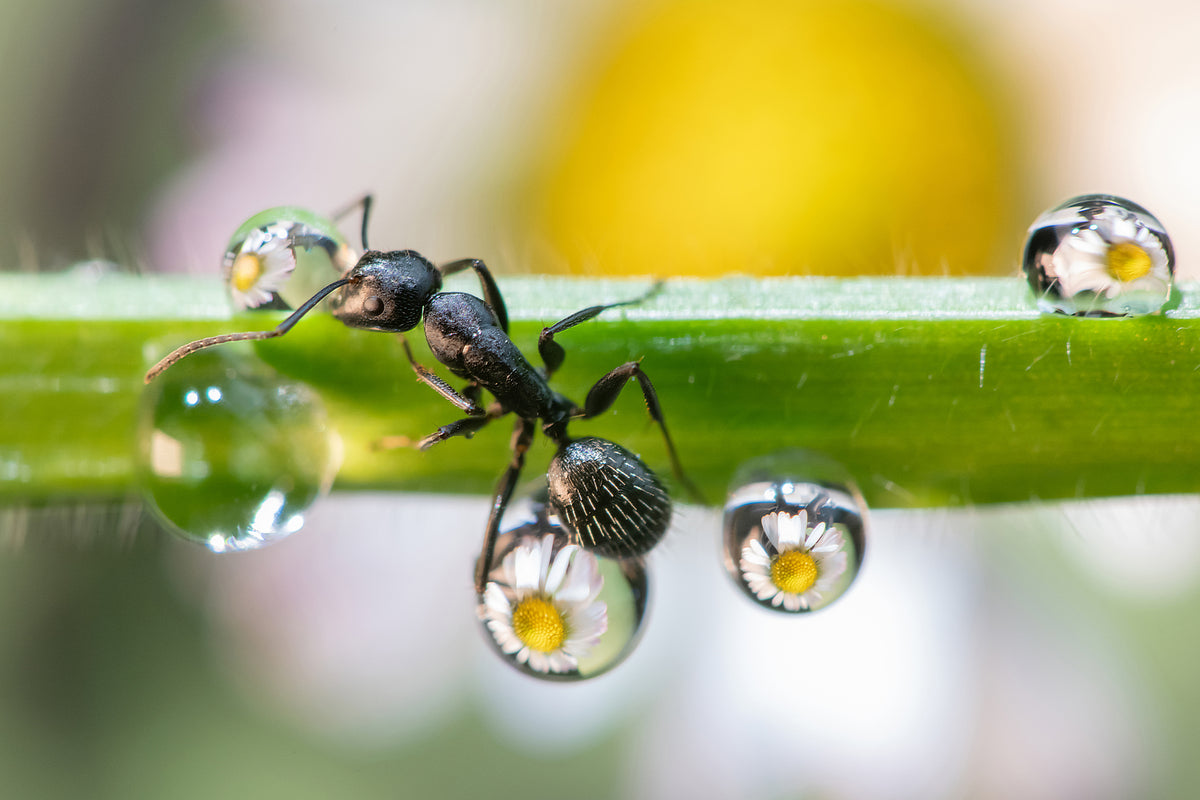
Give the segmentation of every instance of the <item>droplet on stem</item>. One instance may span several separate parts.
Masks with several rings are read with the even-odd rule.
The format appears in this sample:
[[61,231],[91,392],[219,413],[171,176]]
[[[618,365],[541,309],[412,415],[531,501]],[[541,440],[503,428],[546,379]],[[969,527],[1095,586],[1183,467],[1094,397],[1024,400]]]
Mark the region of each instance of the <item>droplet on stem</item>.
[[329,489],[338,468],[340,446],[331,430],[320,398],[307,385],[286,379],[252,357],[228,350],[202,352],[179,363],[145,388],[138,433],[139,475],[143,492],[156,515],[174,534],[218,552],[254,549],[283,538],[301,528],[306,510]]
[[223,259],[223,274],[231,302],[237,311],[251,309],[290,310],[297,308],[320,289],[353,267],[357,257],[333,222],[317,214],[296,207],[277,207],[256,214],[240,226],[231,239]]
[[1119,197],[1098,194],[1075,197],[1041,215],[1030,228],[1024,251],[1023,269],[1041,311],[1079,316],[1135,316],[1160,312],[1170,297],[1174,268],[1174,255],[1171,242],[1162,224],[1145,208]]

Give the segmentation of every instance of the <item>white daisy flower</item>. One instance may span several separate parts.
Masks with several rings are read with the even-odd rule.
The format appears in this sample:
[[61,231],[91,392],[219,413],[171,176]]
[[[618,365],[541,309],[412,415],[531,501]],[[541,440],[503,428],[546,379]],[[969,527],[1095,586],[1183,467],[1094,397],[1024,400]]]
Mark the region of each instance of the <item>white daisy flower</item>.
[[607,605],[597,600],[603,581],[596,556],[571,543],[553,553],[554,535],[548,534],[540,538],[527,537],[502,560],[497,578],[488,582],[479,614],[502,651],[539,673],[565,673],[577,669],[579,660],[593,648],[607,629]]
[[761,521],[768,547],[756,535],[743,547],[739,564],[743,579],[759,600],[792,612],[810,609],[821,605],[827,593],[834,588],[847,568],[848,559],[841,532],[821,521],[809,529],[807,509],[801,509],[795,514],[779,511],[764,516]]
[[232,299],[239,310],[258,307],[270,301],[274,293],[282,287],[295,269],[296,259],[291,243],[290,227],[280,224],[275,224],[253,230],[237,251],[228,253],[225,260],[225,277]]
[[1168,254],[1157,236],[1131,214],[1115,207],[1106,207],[1090,218],[1090,223],[1065,237],[1052,256],[1052,270],[1064,298],[1090,291],[1110,300],[1127,293],[1138,292],[1164,297],[1169,293],[1171,278]]

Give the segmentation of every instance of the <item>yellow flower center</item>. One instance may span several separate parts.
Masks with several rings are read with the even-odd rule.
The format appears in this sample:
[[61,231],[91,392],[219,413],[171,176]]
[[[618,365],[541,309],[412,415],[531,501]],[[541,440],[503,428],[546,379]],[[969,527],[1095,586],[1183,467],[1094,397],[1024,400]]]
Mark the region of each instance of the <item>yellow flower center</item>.
[[255,285],[262,275],[263,271],[263,261],[257,254],[247,252],[239,255],[234,261],[231,272],[231,281],[234,288],[243,293],[248,291]]
[[1133,281],[1143,277],[1149,273],[1152,267],[1152,261],[1150,255],[1140,246],[1132,242],[1120,242],[1109,247],[1106,256],[1106,264],[1108,272],[1115,278],[1123,282]]
[[810,589],[816,581],[818,572],[815,560],[808,553],[797,550],[789,550],[778,554],[771,560],[770,571],[771,579],[775,586],[785,593],[800,594]]
[[538,597],[530,597],[520,602],[513,611],[512,622],[514,632],[521,642],[533,650],[548,654],[562,647],[566,638],[566,626],[562,615],[549,600]]

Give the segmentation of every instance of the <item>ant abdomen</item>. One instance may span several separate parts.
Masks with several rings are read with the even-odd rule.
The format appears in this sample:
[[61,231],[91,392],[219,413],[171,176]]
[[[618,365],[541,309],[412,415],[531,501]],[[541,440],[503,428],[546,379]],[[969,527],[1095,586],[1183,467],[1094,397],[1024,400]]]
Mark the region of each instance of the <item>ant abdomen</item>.
[[584,437],[570,441],[561,447],[551,462],[547,473],[549,500],[567,528],[578,537],[580,544],[599,555],[615,557],[630,557],[644,555],[661,540],[670,522],[671,506],[667,493],[659,479],[637,456],[616,443],[595,437]]

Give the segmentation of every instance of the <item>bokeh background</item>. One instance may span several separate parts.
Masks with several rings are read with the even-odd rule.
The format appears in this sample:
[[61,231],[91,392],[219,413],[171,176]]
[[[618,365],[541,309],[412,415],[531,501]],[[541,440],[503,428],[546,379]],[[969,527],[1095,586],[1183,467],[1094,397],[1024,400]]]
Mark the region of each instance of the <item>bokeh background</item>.
[[[419,249],[437,260],[480,255],[499,273],[648,274],[1015,274],[1025,228],[1041,210],[1084,191],[1123,194],[1153,210],[1172,234],[1185,275],[1198,242],[1200,99],[1200,9],[1186,2],[857,0],[846,2],[474,2],[15,2],[0,3],[0,264],[47,270],[90,258],[155,270],[214,273],[229,235],[251,213],[283,203],[330,211],[369,190],[376,193],[375,244]],[[717,516],[692,507],[653,560],[656,594],[643,644],[623,667],[584,686],[547,686],[512,673],[484,647],[473,620],[465,572],[482,526],[487,499],[337,495],[317,505],[303,533],[261,552],[219,558],[174,541],[134,511],[90,508],[38,512],[35,538],[10,528],[0,566],[0,795],[7,797],[830,797],[1193,797],[1200,788],[1196,625],[1200,603],[1200,499],[1178,498],[946,512],[876,511],[865,571],[844,601],[810,619],[779,619],[748,604],[720,572]],[[429,530],[446,530],[445,546],[429,548]]]

